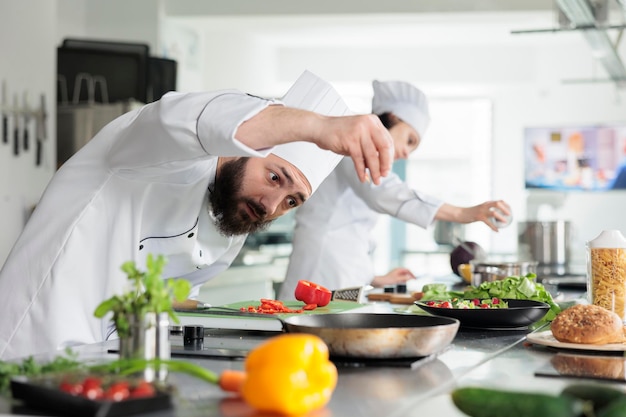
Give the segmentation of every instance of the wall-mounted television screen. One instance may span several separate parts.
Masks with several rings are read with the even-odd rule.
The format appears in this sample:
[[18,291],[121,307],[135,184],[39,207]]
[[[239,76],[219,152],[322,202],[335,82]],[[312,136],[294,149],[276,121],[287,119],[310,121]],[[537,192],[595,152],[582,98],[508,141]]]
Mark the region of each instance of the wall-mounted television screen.
[[568,127],[530,127],[524,129],[525,165],[525,185],[527,189],[549,189],[561,191],[599,191],[619,189],[626,189],[626,123],[608,125]]

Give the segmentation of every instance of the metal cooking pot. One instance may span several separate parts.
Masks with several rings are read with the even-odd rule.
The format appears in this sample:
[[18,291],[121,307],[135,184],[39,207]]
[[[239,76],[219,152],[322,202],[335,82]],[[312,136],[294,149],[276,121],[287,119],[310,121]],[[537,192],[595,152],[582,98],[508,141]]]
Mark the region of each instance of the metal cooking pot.
[[464,240],[464,225],[459,223],[438,220],[435,224],[433,237],[435,241],[438,245],[456,245],[460,242]]
[[323,314],[292,316],[281,320],[284,330],[289,333],[306,333],[318,336],[327,344],[331,355],[337,356],[363,358],[406,358],[427,356],[438,352],[450,344],[454,338],[459,328],[459,321],[452,318],[418,315],[365,313],[344,313],[340,314]]
[[566,221],[529,221],[525,222],[520,222],[518,228],[518,250],[521,258],[537,261],[540,266],[563,265],[567,265],[570,260],[570,222]]
[[478,262],[472,260],[470,263],[472,270],[472,286],[478,286],[484,282],[490,282],[504,279],[509,276],[523,276],[529,273],[536,273],[538,263],[534,261],[510,262],[486,262],[482,261]]

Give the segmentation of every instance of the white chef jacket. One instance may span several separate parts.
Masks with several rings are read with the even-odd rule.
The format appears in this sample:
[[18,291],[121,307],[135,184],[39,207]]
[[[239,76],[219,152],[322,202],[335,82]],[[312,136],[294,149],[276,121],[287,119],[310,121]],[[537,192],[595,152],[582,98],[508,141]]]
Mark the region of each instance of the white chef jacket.
[[120,268],[125,261],[134,260],[140,269],[145,268],[146,254],[165,255],[168,260],[163,277],[181,277],[191,281],[196,296],[200,285],[228,267],[244,243],[246,236],[224,237],[216,231],[208,209],[208,186],[215,179],[218,156],[266,156],[272,149],[252,150],[234,138],[236,127],[273,102],[230,90],[209,93],[170,93],[158,101],[123,115],[106,126],[55,174],[0,272],[0,358],[5,359],[46,352],[74,344],[91,343],[105,340],[109,322],[94,317],[94,309],[105,299],[128,290],[129,281]]
[[354,169],[352,159],[344,158],[318,189],[296,212],[296,223],[293,239],[293,248],[285,278],[279,294],[279,299],[292,300],[298,280],[309,280],[324,286],[332,290],[370,284],[375,275],[371,254],[376,244],[370,235],[378,217],[378,213],[388,214],[398,219],[424,227],[431,224],[437,211],[443,203],[441,200],[420,193],[412,189],[395,174],[391,173],[383,178],[380,185],[360,182]]

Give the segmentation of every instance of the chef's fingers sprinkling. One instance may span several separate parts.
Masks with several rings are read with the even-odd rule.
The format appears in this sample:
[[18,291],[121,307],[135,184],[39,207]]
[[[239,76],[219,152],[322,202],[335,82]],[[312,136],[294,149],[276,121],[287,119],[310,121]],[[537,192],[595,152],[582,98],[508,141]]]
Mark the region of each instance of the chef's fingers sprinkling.
[[375,184],[380,184],[380,178],[389,174],[393,158],[393,142],[388,131],[380,123],[372,132],[370,140],[363,143],[363,152],[366,159],[366,165],[369,170],[370,176],[372,180]]
[[[381,172],[379,154],[376,149],[374,143],[368,140],[365,140],[362,145],[363,152],[365,160],[365,165],[369,173],[370,178],[377,186],[380,182]],[[367,173],[364,174],[367,176]]]
[[361,157],[357,157],[353,155],[352,154],[352,158],[354,165],[356,171],[360,181],[363,182],[370,180],[366,169],[366,164],[365,160]]

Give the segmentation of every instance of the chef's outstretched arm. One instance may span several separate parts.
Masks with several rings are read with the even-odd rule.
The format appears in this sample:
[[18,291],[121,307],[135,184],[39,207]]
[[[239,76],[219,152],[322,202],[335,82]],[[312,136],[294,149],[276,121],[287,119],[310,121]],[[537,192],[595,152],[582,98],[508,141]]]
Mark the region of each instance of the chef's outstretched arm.
[[380,184],[380,178],[387,175],[391,169],[393,150],[392,137],[376,115],[358,115],[331,117],[308,111],[276,105],[271,105],[243,123],[238,127],[235,137],[241,142],[254,149],[261,149],[289,142],[304,141],[313,143],[321,148],[343,155],[351,157],[360,180],[365,182],[368,178],[367,169],[371,180],[376,184]]
[[387,285],[394,285],[399,283],[403,283],[411,279],[415,279],[415,275],[407,268],[398,267],[391,270],[385,275],[375,276],[371,282],[372,287],[383,287]]
[[510,206],[504,200],[493,200],[484,202],[478,205],[470,207],[460,207],[445,203],[440,207],[435,216],[435,220],[440,220],[466,224],[478,221],[481,221],[494,231],[499,231],[495,224],[494,226],[493,219],[495,218],[499,221],[506,222],[506,216],[512,215]]

